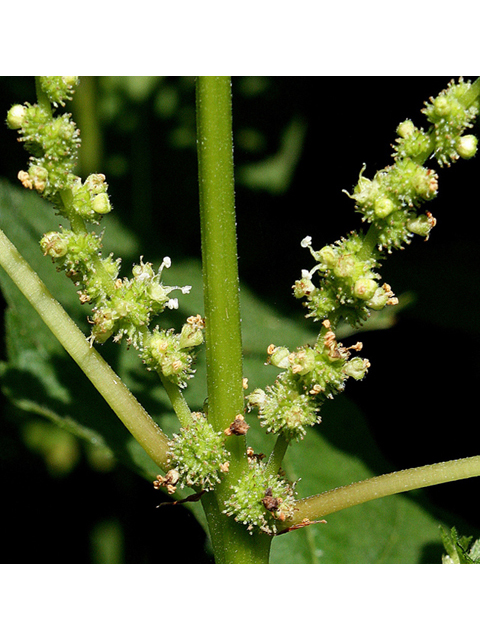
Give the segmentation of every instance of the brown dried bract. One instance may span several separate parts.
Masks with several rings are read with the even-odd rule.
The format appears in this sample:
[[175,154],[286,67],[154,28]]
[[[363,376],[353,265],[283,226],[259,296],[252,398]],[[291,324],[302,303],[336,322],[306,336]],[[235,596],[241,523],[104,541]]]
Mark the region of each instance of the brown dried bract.
[[234,421],[230,424],[228,428],[224,430],[225,435],[229,436],[232,435],[238,435],[238,436],[246,434],[249,428],[249,426],[246,422],[243,416],[240,414],[236,416]]
[[284,500],[281,498],[277,498],[273,497],[272,492],[272,488],[268,487],[265,492],[265,496],[262,500],[263,505],[268,511],[272,512],[277,510],[280,505]]

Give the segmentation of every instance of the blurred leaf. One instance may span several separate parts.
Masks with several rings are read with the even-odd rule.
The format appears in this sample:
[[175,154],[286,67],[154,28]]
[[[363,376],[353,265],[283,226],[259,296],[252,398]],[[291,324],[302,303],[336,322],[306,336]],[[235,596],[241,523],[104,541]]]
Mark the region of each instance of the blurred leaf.
[[276,195],[286,192],[291,182],[296,167],[300,159],[306,132],[306,123],[298,118],[294,118],[282,133],[279,150],[275,155],[252,164],[241,166],[237,171],[238,180],[245,185],[253,189],[262,189]]

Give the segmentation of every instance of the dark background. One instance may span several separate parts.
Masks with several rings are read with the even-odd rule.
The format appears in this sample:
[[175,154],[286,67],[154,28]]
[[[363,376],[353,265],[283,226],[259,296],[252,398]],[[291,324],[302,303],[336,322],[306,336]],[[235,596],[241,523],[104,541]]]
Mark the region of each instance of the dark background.
[[[361,226],[359,217],[342,189],[352,189],[365,162],[367,178],[388,164],[397,124],[408,116],[419,126],[427,126],[420,112],[424,101],[446,86],[450,77],[234,77],[233,82],[233,111],[237,181],[236,191],[240,277],[258,295],[288,317],[302,317],[301,308],[289,289],[302,269],[311,266],[299,244],[304,235],[312,235],[316,249]],[[439,171],[439,196],[429,207],[438,222],[427,245],[417,236],[406,250],[393,253],[382,268],[382,276],[398,295],[410,291],[415,301],[402,311],[393,329],[363,334],[364,354],[373,364],[364,383],[348,387],[346,394],[360,405],[386,458],[398,469],[478,454],[479,436],[476,397],[479,380],[479,327],[477,219],[478,215],[479,157]],[[2,485],[6,562],[183,562],[209,562],[202,531],[192,516],[184,508],[155,509],[159,495],[145,489],[145,481],[117,466],[92,462],[83,449],[70,444],[70,463],[49,461],[15,419],[15,410],[4,404],[0,440],[0,476]],[[141,236],[144,255],[200,256],[195,140],[194,78],[165,77],[154,79],[84,78],[97,128],[96,142],[88,142],[87,122],[83,126],[73,107],[86,149],[79,168],[81,176],[97,170],[106,174],[116,214]],[[467,519],[473,527],[480,527],[480,517],[470,498],[480,489],[478,478],[426,490],[433,503]],[[244,169],[276,155],[292,122],[296,122],[298,155],[291,170],[254,184]],[[13,132],[0,126],[0,174],[15,184],[17,171],[26,167],[26,154]],[[1,113],[16,102],[35,101],[33,78],[4,77],[0,79]],[[171,552],[167,560],[162,549],[166,543]]]

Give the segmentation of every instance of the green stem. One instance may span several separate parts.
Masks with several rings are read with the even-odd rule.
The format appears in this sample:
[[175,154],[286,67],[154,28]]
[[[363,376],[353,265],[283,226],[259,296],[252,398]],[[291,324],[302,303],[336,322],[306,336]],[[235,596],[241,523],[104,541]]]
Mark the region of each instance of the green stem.
[[41,280],[1,230],[0,233],[0,264],[32,305],[48,327],[90,380],[123,423],[149,455],[160,467],[168,467],[167,459],[169,442],[167,437],[160,429],[128,389],[95,349],[91,347],[84,335],[59,303],[51,294]]
[[[239,288],[235,214],[230,77],[198,77],[197,82],[197,138],[204,294],[206,330],[207,378],[209,420],[219,431],[227,428],[237,414],[243,413],[244,402],[242,380],[242,347],[240,327]],[[229,438],[229,443],[237,456],[245,446],[242,438]]]
[[50,101],[47,95],[43,90],[40,84],[40,80],[38,76],[35,76],[35,85],[37,101],[38,105],[43,109],[49,114],[52,115],[52,109]]
[[266,470],[266,474],[276,474],[278,473],[289,444],[288,440],[280,433],[277,439],[268,461]]
[[[235,212],[231,98],[231,82],[229,77],[198,77],[196,86],[197,104],[197,146],[198,160],[206,336],[208,419],[217,431],[224,431],[237,416],[244,413],[244,398],[242,380],[242,348],[240,322],[239,289]],[[208,520],[216,561],[220,563],[267,563],[271,539],[265,534],[250,534],[245,527],[222,513],[225,500],[247,464],[245,436],[233,436],[226,438],[226,445],[231,454],[229,474],[216,490],[205,494],[202,501]]]
[[296,511],[294,517],[285,524],[284,529],[299,524],[305,519],[312,521],[318,520],[329,514],[379,498],[399,493],[462,479],[480,476],[480,455],[467,458],[438,463],[391,473],[351,484],[300,500],[296,502]]
[[161,372],[157,372],[166,391],[175,413],[182,427],[188,427],[192,422],[192,418],[190,409],[181,391],[177,385],[171,382],[161,373]]

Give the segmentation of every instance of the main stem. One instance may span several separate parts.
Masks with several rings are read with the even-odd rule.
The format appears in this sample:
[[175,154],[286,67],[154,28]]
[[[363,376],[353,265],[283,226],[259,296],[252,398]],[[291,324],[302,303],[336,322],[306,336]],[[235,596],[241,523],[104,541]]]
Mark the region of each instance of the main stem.
[[[244,401],[242,379],[242,355],[235,211],[231,96],[231,77],[197,77],[196,93],[197,99],[197,147],[198,159],[206,338],[208,413],[208,421],[219,431],[224,431],[233,421],[238,414],[243,414]],[[267,563],[270,541],[267,535],[249,535],[247,529],[222,513],[225,499],[247,465],[245,437],[232,435],[225,440],[231,455],[229,472],[224,482],[213,492],[204,495],[203,504],[208,519],[216,561],[222,563]]]

